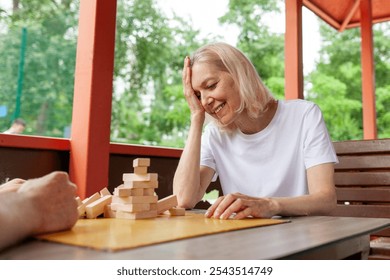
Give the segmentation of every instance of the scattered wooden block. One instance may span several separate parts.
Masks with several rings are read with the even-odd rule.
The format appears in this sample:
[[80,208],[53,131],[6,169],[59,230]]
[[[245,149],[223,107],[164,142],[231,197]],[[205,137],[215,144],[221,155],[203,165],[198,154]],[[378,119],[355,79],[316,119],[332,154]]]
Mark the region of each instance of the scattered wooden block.
[[158,181],[151,181],[147,182],[141,181],[124,181],[123,185],[124,187],[133,188],[151,188],[155,189],[158,188]]
[[125,219],[141,219],[152,218],[157,217],[157,212],[156,210],[152,210],[150,211],[141,212],[137,213],[134,213],[119,211],[116,212],[116,218]]
[[114,189],[114,195],[117,196],[123,197],[132,196],[143,196],[144,194],[144,189],[140,188],[128,188],[122,187],[124,188],[118,188]]
[[81,198],[80,197],[76,197],[75,199],[77,203],[78,206],[81,206],[83,204]]
[[174,207],[178,205],[178,203],[176,195],[171,195],[157,201],[157,211],[159,214]]
[[133,167],[146,167],[150,166],[150,158],[138,158],[134,160],[133,161]]
[[126,204],[130,204],[151,203],[156,203],[158,199],[158,197],[156,196],[133,196],[125,197],[113,196],[112,199],[112,203]]
[[101,197],[108,195],[111,195],[110,191],[106,188],[105,188],[101,190],[100,193]]
[[81,204],[77,209],[79,218],[81,218],[85,217],[86,213],[85,210],[86,212],[85,207],[87,207],[83,204]]
[[81,205],[78,206],[78,213],[80,218],[85,216],[86,214],[86,206],[97,200],[101,197],[99,193],[96,193],[91,196],[81,201]]
[[173,207],[175,208],[172,208],[168,210],[170,214],[170,215],[175,216],[184,216],[185,214],[185,208]]
[[95,201],[101,197],[99,193],[97,193],[93,194],[93,195],[89,197],[84,199],[82,202],[85,206]]
[[104,213],[104,207],[109,204],[111,203],[112,197],[111,195],[106,195],[91,203],[85,207],[87,218],[90,219],[96,218],[98,216]]
[[81,199],[79,196],[75,198],[77,203],[77,211],[79,214],[79,218],[81,218],[85,216],[85,206],[81,200]]
[[124,173],[123,176],[123,181],[144,181],[142,182],[149,181],[157,181],[158,179],[158,174],[156,173],[139,174],[131,173]]

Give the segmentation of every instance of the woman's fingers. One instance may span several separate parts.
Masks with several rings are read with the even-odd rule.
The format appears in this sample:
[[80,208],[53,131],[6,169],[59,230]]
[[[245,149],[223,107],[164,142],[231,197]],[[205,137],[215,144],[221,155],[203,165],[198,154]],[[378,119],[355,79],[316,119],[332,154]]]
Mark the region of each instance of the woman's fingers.
[[[236,200],[236,196],[232,194],[228,194],[228,195],[224,197],[215,210],[214,213],[213,217],[216,218],[225,218],[225,219],[229,217],[230,215],[227,217],[225,216],[229,215],[227,213],[232,213],[230,214],[234,213],[228,210],[226,214],[225,212]],[[221,216],[223,214],[225,215],[222,217]]]
[[191,75],[190,60],[187,56],[184,61],[183,72],[182,81],[183,79],[184,93],[186,97],[188,97],[192,94],[194,94],[191,83]]
[[238,198],[237,197],[237,196],[233,194],[228,194],[230,195],[219,197],[216,201],[207,211],[205,215],[206,217],[211,218],[211,217],[216,218],[225,219],[229,218],[232,214],[236,213],[241,210],[244,206],[242,199]]
[[256,198],[247,196],[239,193],[229,194],[228,195],[219,197],[216,201],[207,211],[205,215],[206,217],[211,218],[211,217],[219,219],[228,219],[232,217],[235,219],[241,219],[245,218],[249,216],[263,218],[272,217],[273,215],[272,207],[271,202],[269,199]]
[[219,204],[224,198],[223,196],[219,197],[218,197],[216,201],[209,207],[205,214],[205,215],[207,218],[211,218],[214,214],[215,211]]

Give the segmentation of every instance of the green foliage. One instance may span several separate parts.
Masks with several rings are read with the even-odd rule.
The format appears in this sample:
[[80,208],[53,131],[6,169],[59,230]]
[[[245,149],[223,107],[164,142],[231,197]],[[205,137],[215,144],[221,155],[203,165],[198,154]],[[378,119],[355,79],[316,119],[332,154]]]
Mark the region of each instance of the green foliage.
[[311,74],[311,80],[313,84],[307,99],[315,102],[321,109],[326,123],[330,132],[332,139],[342,140],[355,139],[362,139],[362,132],[358,122],[354,116],[361,114],[361,102],[360,102],[346,98],[347,90],[347,86],[342,82],[334,77],[325,75],[321,73],[317,72]]
[[27,27],[27,38],[24,73],[23,88],[21,99],[21,117],[27,121],[26,133],[53,136],[63,136],[63,128],[71,124],[71,110],[73,95],[73,85],[76,47],[76,35],[74,31],[77,20],[76,16],[78,8],[70,1],[56,1],[20,0],[20,6],[1,23],[8,23],[8,30],[0,35],[0,59],[3,63],[0,69],[0,82],[2,90],[0,94],[1,102],[9,107],[9,116],[1,121],[0,127],[4,130],[9,126],[14,108],[20,55],[21,27]]
[[378,120],[377,118],[378,134],[378,138],[390,138],[390,84],[385,87],[377,88],[376,93],[377,97],[376,101],[376,105]]
[[188,128],[189,112],[185,103],[181,81],[181,73],[184,57],[201,45],[203,41],[197,38],[199,32],[195,30],[181,18],[175,17],[170,20],[161,12],[155,1],[151,0],[119,1],[117,23],[115,74],[115,82],[120,85],[115,92],[113,102],[113,110],[111,128],[112,140],[154,145],[177,146],[182,147],[184,143],[182,136]]
[[[324,117],[333,140],[338,140],[361,139],[363,136],[362,113],[362,99],[361,60],[361,45],[360,30],[356,28],[339,33],[322,22],[320,29],[323,45],[320,52],[320,59],[316,69],[307,78],[310,88],[306,90],[308,98],[319,104],[324,113]],[[389,23],[383,23],[378,25],[374,25],[374,51],[376,86],[376,97],[377,115],[378,137],[389,137],[390,133],[390,127],[388,121],[389,117],[388,113],[390,106],[388,99],[390,86],[388,78],[390,64],[389,62],[390,48],[388,44]]]
[[[270,13],[279,13],[278,4],[282,1],[275,0],[271,1],[265,0],[260,1],[256,0],[247,0],[243,1],[229,0],[229,10],[224,16],[219,19],[221,23],[236,25],[240,29],[240,33],[238,38],[237,47],[243,51],[253,63],[259,74],[264,81],[274,77],[284,78],[284,34],[275,34],[269,31],[269,27],[263,20],[264,16]],[[268,85],[272,92],[274,83]],[[280,88],[276,85],[275,92],[279,92]]]

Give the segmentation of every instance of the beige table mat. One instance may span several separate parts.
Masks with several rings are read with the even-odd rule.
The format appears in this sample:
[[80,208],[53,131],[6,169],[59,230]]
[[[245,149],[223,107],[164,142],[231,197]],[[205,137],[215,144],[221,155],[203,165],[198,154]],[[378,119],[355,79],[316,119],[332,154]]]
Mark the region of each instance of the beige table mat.
[[37,236],[38,239],[91,248],[99,250],[109,250],[113,251],[133,248],[188,238],[217,233],[248,228],[272,225],[288,222],[288,220],[274,219],[249,219],[239,220],[222,220],[205,218],[203,214],[199,214],[187,212],[185,216],[177,216],[161,215],[156,218],[139,220],[115,219],[104,218],[92,219],[80,219],[71,230],[57,233],[43,235]]

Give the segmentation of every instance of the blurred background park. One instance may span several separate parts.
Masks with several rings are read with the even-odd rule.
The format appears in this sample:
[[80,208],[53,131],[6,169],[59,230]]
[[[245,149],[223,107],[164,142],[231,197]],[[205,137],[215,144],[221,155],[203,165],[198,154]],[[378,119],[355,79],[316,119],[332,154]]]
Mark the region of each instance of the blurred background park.
[[[225,41],[238,47],[251,59],[263,80],[278,99],[284,99],[284,30],[276,27],[283,26],[284,0],[210,0],[206,1],[190,0],[118,0],[113,99],[111,125],[111,141],[115,142],[183,148],[189,123],[189,110],[183,96],[181,77],[183,59],[200,46],[213,41]],[[68,137],[71,126],[74,78],[78,25],[78,0],[0,0],[0,131],[6,131],[14,119],[22,118],[27,124],[23,134],[57,137]],[[304,89],[305,99],[312,100],[320,106],[333,141],[363,138],[362,121],[360,43],[360,28],[353,28],[340,33],[316,18],[317,33],[303,33],[304,41],[303,56],[310,57],[304,66]],[[378,138],[390,138],[390,23],[374,24],[374,49]],[[314,25],[304,18],[302,23],[308,27]],[[310,52],[316,50],[315,59]],[[195,10],[198,18],[195,23]]]

